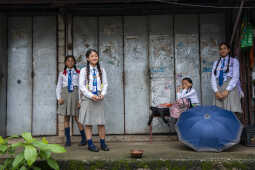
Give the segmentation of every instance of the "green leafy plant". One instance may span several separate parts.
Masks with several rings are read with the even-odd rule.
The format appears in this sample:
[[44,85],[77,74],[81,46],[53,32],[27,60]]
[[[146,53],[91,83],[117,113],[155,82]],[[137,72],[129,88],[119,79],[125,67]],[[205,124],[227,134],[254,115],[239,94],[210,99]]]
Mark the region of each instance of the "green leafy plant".
[[[25,132],[20,136],[24,139],[22,140],[24,141],[10,144],[9,140],[14,138],[18,138],[19,136],[15,135],[4,139],[0,135],[0,154],[5,156],[6,158],[2,165],[1,163],[0,166],[0,170],[25,170],[29,169],[40,170],[40,168],[35,166],[34,163],[38,160],[42,160],[46,161],[48,165],[52,168],[56,170],[59,170],[59,166],[57,162],[52,157],[52,153],[62,153],[66,152],[65,148],[59,145],[55,144],[48,144],[48,142],[44,136],[41,141],[37,140],[33,138],[32,137],[31,133]],[[21,148],[18,150],[17,152],[17,148]]]

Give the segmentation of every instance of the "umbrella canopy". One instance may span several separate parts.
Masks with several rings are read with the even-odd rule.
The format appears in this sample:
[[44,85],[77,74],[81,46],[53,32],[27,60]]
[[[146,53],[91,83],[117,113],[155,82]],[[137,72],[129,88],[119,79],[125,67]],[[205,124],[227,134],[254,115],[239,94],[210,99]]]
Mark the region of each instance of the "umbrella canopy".
[[243,127],[241,123],[235,115],[231,112],[220,108],[215,106],[199,106],[191,109],[187,111],[182,113],[179,119],[176,124],[176,128],[179,140],[193,149],[197,151],[214,151],[219,152],[232,146],[239,143]]

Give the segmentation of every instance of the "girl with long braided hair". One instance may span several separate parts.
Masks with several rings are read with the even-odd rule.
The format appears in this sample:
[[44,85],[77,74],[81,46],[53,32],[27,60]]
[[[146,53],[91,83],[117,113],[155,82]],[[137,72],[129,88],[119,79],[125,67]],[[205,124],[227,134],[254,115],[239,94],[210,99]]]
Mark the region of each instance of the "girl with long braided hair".
[[97,124],[100,140],[101,150],[105,151],[109,151],[109,149],[105,142],[105,129],[104,100],[104,96],[106,95],[108,86],[106,74],[105,70],[100,66],[99,60],[99,56],[97,51],[93,49],[89,49],[86,53],[87,65],[85,68],[81,69],[79,85],[80,90],[81,94],[81,107],[80,111],[79,120],[85,127],[88,143],[88,149],[93,152],[97,152],[100,150],[93,144],[92,137],[92,126]]
[[84,131],[83,126],[78,120],[78,110],[80,106],[79,99],[79,93],[78,89],[79,81],[79,76],[80,72],[76,67],[76,61],[74,57],[75,56],[69,55],[65,57],[65,67],[63,72],[59,73],[58,81],[56,90],[56,94],[58,102],[58,112],[59,114],[64,116],[64,120],[65,134],[66,139],[65,146],[71,146],[70,127],[70,117],[72,116],[74,117],[80,131],[81,136],[81,140],[80,145],[86,145],[87,143],[86,136]]
[[237,113],[242,113],[241,102],[241,100],[240,100],[243,95],[243,93],[240,86],[240,79],[239,81],[240,74],[239,61],[231,56],[231,51],[230,47],[226,42],[222,42],[219,46],[219,50],[220,58],[216,61],[215,61],[212,69],[211,80],[211,84],[212,88],[215,93],[215,97],[214,104],[215,105],[224,109],[227,110]]

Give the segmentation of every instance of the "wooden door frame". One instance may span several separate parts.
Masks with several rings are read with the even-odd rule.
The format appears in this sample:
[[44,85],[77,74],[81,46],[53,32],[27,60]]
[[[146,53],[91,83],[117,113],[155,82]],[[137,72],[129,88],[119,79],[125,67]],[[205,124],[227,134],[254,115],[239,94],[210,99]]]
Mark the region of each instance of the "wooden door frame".
[[1,38],[0,41],[1,41],[0,43],[2,47],[0,47],[3,51],[1,52],[0,59],[1,60],[0,67],[0,79],[1,77],[0,86],[0,136],[6,137],[4,136],[6,136],[7,110],[7,88],[8,70],[8,66],[7,68],[8,63],[7,46],[7,18],[5,14],[0,14],[0,19],[1,27],[3,27],[1,31],[0,29],[0,36],[4,38]]

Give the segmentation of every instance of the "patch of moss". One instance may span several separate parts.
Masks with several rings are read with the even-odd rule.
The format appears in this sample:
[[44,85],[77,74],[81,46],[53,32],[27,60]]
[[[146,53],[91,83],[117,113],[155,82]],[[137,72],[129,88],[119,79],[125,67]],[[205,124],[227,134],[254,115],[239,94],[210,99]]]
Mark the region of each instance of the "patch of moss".
[[213,170],[214,166],[213,162],[209,161],[203,162],[205,161],[201,162],[201,169],[204,170]]
[[[107,169],[116,170],[134,170],[138,169],[151,170],[159,170],[163,169],[176,170],[215,170],[219,169],[230,170],[253,170],[255,166],[255,159],[250,160],[230,161],[211,161],[189,160],[150,160],[152,161],[146,160],[129,160],[107,161],[102,160],[90,161],[67,160],[59,160],[58,162],[61,170],[82,170],[86,169],[97,170],[103,170]],[[50,169],[46,161],[40,161],[36,162],[36,166],[38,166],[42,169]]]
[[84,162],[75,160],[69,160],[67,165],[70,170],[84,170],[85,166],[84,167]]
[[96,160],[98,161],[90,162],[91,167],[90,165],[90,167],[92,170],[101,169],[105,168],[105,166],[108,166],[108,162],[107,162],[100,160]]
[[229,170],[235,169],[242,170],[247,170],[246,162],[232,161],[230,162],[225,162],[224,161],[223,166]]

